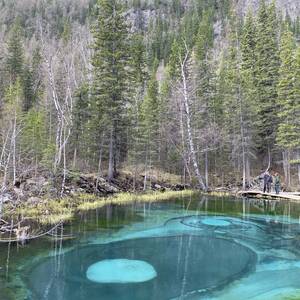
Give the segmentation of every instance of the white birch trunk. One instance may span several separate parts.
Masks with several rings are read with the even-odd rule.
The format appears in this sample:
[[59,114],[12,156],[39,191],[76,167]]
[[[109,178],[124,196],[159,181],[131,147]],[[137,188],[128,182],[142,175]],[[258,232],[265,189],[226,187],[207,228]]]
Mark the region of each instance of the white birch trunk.
[[192,130],[191,121],[191,117],[190,108],[188,87],[187,78],[186,72],[189,54],[187,50],[185,56],[183,60],[181,60],[181,71],[182,89],[183,101],[186,115],[185,116],[187,133],[187,137],[189,145],[190,151],[190,155],[195,173],[200,189],[204,190],[208,190],[205,184],[201,175],[196,155],[193,137]]

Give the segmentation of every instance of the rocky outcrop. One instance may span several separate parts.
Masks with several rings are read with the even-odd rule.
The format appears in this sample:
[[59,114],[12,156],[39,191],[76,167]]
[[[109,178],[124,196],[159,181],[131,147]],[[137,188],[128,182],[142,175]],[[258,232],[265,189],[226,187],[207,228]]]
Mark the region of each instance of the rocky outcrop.
[[[285,16],[287,12],[294,21],[299,15],[300,17],[300,1],[298,0],[276,0],[276,6],[279,12],[281,12]],[[240,15],[244,15],[247,13],[248,9],[250,9],[254,12],[256,12],[259,6],[260,0],[237,0],[236,7]],[[267,3],[269,3],[273,1],[274,0],[266,0]]]
[[[104,177],[99,177],[95,174],[69,174],[66,178],[63,194],[66,195],[74,195],[82,193],[93,194],[104,196],[120,192],[134,192],[143,191],[144,187],[144,175],[139,175],[135,177],[129,174],[120,174],[109,183]],[[13,187],[9,187],[4,195],[0,195],[0,204],[2,203],[20,201],[26,201],[30,204],[34,205],[39,203],[42,197],[55,198],[61,195],[61,191],[62,175],[58,176],[55,178],[40,175],[26,178],[19,179]],[[177,183],[178,184],[173,184],[161,181],[154,177],[152,178],[148,178],[147,187],[148,190],[159,191],[171,190],[178,191],[190,188],[190,186],[188,185]],[[0,206],[0,213],[1,211],[1,204]]]

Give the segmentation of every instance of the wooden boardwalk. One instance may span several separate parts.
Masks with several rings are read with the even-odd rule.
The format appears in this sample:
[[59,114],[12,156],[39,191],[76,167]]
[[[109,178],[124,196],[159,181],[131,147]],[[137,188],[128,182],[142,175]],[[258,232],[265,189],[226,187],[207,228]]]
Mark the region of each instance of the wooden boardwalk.
[[300,202],[300,193],[295,193],[281,192],[278,194],[272,192],[270,193],[263,193],[262,191],[256,190],[249,190],[247,191],[242,191],[238,192],[238,195],[241,196],[249,198],[267,199],[272,200],[287,200]]

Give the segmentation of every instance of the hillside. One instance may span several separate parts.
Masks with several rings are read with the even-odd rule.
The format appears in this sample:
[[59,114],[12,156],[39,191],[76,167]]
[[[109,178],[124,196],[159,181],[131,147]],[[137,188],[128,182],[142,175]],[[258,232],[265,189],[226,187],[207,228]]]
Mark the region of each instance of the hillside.
[[[158,169],[181,176],[182,182],[192,184],[204,189],[216,186],[250,186],[261,170],[269,167],[283,176],[287,188],[297,188],[299,168],[298,121],[284,116],[298,115],[298,100],[291,107],[289,99],[297,99],[299,93],[297,67],[289,68],[298,64],[296,46],[300,34],[298,1],[278,0],[275,7],[271,4],[249,0],[216,0],[132,1],[78,0],[74,1],[2,0],[0,4],[1,74],[0,88],[1,102],[1,151],[0,161],[3,193],[18,182],[40,173],[60,186],[63,195],[66,180],[71,173],[95,173],[110,180],[118,176],[120,170],[129,168],[133,173],[143,175],[145,189],[151,186],[151,172]],[[110,23],[109,11],[114,7],[119,13],[118,23]],[[108,37],[112,39],[110,44],[104,42]],[[248,7],[252,7],[254,14],[249,13]],[[109,45],[119,45],[115,49]]]

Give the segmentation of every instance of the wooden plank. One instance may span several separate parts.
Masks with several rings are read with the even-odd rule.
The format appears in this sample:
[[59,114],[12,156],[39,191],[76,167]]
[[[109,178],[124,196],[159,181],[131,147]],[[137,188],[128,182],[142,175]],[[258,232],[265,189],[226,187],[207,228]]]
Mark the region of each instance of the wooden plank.
[[263,193],[262,191],[256,190],[250,190],[248,191],[242,191],[238,192],[238,195],[250,198],[260,198],[267,199],[286,200],[299,201],[300,203],[300,195],[296,193],[292,193],[282,192],[278,194],[274,193]]

